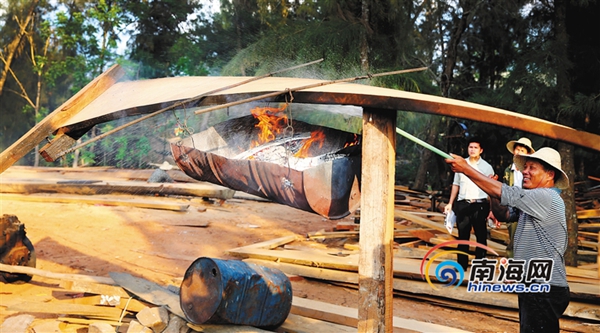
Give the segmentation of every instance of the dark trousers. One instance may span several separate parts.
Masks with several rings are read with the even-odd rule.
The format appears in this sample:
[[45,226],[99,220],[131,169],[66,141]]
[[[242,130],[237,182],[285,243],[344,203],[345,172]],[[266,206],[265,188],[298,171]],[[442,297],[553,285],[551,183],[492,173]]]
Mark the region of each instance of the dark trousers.
[[[472,228],[474,231],[477,242],[483,245],[487,245],[487,232],[486,219],[490,210],[489,202],[475,203],[469,203],[465,201],[457,201],[453,206],[453,210],[456,215],[456,220],[458,231],[458,240],[469,240]],[[468,256],[460,254],[457,254],[457,261],[463,268],[466,272],[468,265]],[[486,250],[478,247],[475,250],[475,255],[476,259],[484,258],[486,254]],[[470,250],[468,245],[458,245],[457,249],[466,253]]]
[[542,293],[519,293],[518,296],[519,311],[520,333],[559,333],[559,319],[568,306],[570,299],[570,292],[568,287],[563,287],[551,286],[550,292]]

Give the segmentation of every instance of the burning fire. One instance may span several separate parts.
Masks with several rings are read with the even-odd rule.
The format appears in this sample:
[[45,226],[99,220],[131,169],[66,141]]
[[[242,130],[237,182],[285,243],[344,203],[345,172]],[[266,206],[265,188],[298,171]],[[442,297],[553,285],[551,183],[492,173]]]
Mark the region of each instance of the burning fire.
[[349,142],[346,142],[343,148],[346,148],[352,146],[358,145],[360,143],[360,139],[358,135],[359,134],[354,134],[354,140]]
[[294,156],[294,157],[298,157],[303,158],[308,156],[308,151],[312,144],[316,142],[319,143],[319,148],[322,148],[325,138],[324,132],[320,130],[316,130],[316,131],[311,132],[311,137],[308,139],[306,139],[303,145]]
[[[272,107],[257,107],[251,110],[252,115],[258,120],[258,124],[254,126],[259,128],[258,140],[251,142],[251,149],[265,143],[275,140],[277,135],[282,133],[288,125],[288,116],[281,113],[287,108],[287,104],[282,105],[284,106],[278,108]],[[301,148],[294,155],[294,157],[303,158],[308,157],[308,151],[313,143],[318,143],[320,148],[322,147],[326,136],[322,130],[316,130],[311,133],[311,137],[305,140]]]
[[254,126],[260,129],[258,137],[258,141],[253,141],[250,148],[252,148],[276,139],[276,135],[281,133],[287,124],[287,117],[285,114],[281,115],[277,115],[286,109],[288,105],[284,105],[280,108],[268,107],[257,107],[251,110],[252,115],[260,122]]

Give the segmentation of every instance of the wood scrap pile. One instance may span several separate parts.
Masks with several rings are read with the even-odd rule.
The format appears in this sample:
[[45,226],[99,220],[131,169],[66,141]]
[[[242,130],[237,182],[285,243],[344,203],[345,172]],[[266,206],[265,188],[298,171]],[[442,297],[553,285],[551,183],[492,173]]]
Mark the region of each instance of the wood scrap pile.
[[[111,278],[72,274],[64,274],[49,272],[29,267],[13,266],[0,264],[0,270],[16,273],[33,275],[34,285],[28,288],[40,288],[35,297],[25,297],[13,302],[6,302],[0,298],[0,306],[6,308],[7,313],[13,314],[0,325],[0,332],[24,333],[29,332],[78,332],[83,331],[107,333],[112,332],[175,332],[179,333],[192,332],[221,333],[240,332],[251,333],[274,332],[286,332],[309,333],[315,332],[332,333],[355,332],[358,315],[358,310],[305,299],[294,298],[291,313],[280,327],[272,329],[264,329],[240,325],[214,324],[194,324],[189,322],[181,310],[177,284],[162,286],[150,281],[124,273],[110,273]],[[396,324],[411,327],[417,325],[418,321],[395,318]],[[3,289],[3,293],[11,293],[19,289],[19,285],[6,285]],[[432,332],[441,332],[439,325],[426,325]]]
[[[492,315],[518,320],[517,307],[517,296],[513,293],[482,293],[468,292],[465,285],[469,277],[465,275],[465,283],[455,288],[433,288],[424,278],[422,269],[423,259],[433,246],[457,237],[456,230],[450,235],[443,224],[444,214],[426,210],[432,206],[430,199],[426,194],[416,193],[398,185],[396,192],[395,224],[393,269],[394,275],[393,287],[396,294],[422,299],[463,309],[470,308],[488,312]],[[322,231],[308,234],[304,237],[285,237],[244,247],[229,250],[229,254],[260,265],[277,268],[288,274],[297,275],[356,287],[358,283],[360,221],[356,216],[354,221],[339,222],[333,231]],[[567,273],[573,299],[565,312],[565,316],[599,325],[600,319],[600,282],[597,264],[585,264],[579,267],[567,267]],[[505,242],[508,238],[505,228],[491,230],[490,239],[487,244],[501,256],[506,256]],[[435,268],[440,260],[456,260],[454,254],[444,255],[438,258],[424,274],[429,274],[430,280],[435,283]],[[485,306],[495,307],[486,310]]]
[[578,244],[581,252],[591,260],[598,257],[599,250],[598,246],[600,230],[600,178],[589,176],[589,181],[576,183],[575,194],[578,223]]
[[[83,203],[116,206],[125,206],[176,211],[184,211],[188,210],[190,198],[209,198],[222,201],[233,198],[235,191],[224,187],[202,182],[195,181],[179,170],[169,170],[168,174],[176,182],[172,183],[150,183],[146,181],[151,175],[154,170],[131,170],[102,167],[86,168],[38,168],[14,166],[2,173],[0,192],[0,199],[43,202]],[[150,196],[154,197],[167,196],[174,198],[181,198],[180,202],[168,203],[156,198],[150,199],[130,199],[130,195]]]

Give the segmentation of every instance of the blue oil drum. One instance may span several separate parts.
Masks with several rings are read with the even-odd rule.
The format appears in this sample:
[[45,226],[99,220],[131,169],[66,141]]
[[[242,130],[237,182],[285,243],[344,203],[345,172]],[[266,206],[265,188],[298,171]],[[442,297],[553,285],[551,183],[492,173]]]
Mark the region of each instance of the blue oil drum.
[[193,262],[185,273],[180,290],[180,300],[181,308],[189,321],[195,324],[237,324],[268,328],[280,326],[286,319],[291,309],[292,301],[292,289],[290,279],[281,271],[250,263],[234,260],[223,260],[204,257],[200,257]]

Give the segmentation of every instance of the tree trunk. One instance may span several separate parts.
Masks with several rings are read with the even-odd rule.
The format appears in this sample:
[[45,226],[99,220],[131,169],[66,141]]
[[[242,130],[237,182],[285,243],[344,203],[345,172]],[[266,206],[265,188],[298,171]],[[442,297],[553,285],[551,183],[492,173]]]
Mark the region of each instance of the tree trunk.
[[34,17],[34,11],[39,1],[37,0],[33,0],[31,4],[28,14],[23,23],[24,24],[19,23],[20,28],[19,31],[15,37],[9,44],[6,48],[6,58],[3,58],[4,62],[2,73],[0,75],[0,95],[2,95],[3,87],[9,72],[9,70],[12,64],[12,61],[19,46],[26,37],[26,28]]
[[[567,223],[568,240],[568,244],[565,256],[565,264],[569,266],[577,266],[577,251],[578,247],[577,243],[578,227],[576,212],[574,193],[575,167],[574,162],[574,149],[572,145],[561,142],[558,147],[559,152],[561,156],[562,168],[569,178],[569,188],[562,192],[562,197],[565,203]],[[563,64],[568,63],[568,49],[569,39],[566,28],[566,0],[556,0],[555,3],[555,43],[564,47],[557,47],[557,66],[564,66]],[[560,103],[570,103],[571,91],[567,67],[557,68],[557,88],[560,98]],[[573,126],[571,116],[560,116],[560,123],[567,126]]]
[[[434,157],[434,155],[429,149],[425,149],[421,157],[421,164],[423,167],[418,168],[416,177],[413,185],[413,189],[420,191],[426,191],[427,177],[428,172],[430,167],[430,164]],[[425,141],[435,146],[436,141],[439,128],[439,124],[440,120],[439,117],[431,117],[430,120],[429,133]]]
[[[463,8],[463,16],[459,19],[448,43],[447,50],[443,66],[443,72],[440,79],[440,87],[442,96],[449,97],[451,84],[457,56],[457,48],[468,25],[473,16],[473,9],[468,1]],[[414,185],[415,189],[423,190],[426,182],[427,172],[430,170],[433,159],[433,153],[428,150],[421,155],[420,167],[415,178]],[[433,117],[430,126],[426,142],[435,146],[438,130],[439,132],[439,125],[442,120],[437,117]]]
[[578,231],[578,223],[576,211],[574,188],[575,173],[574,156],[574,148],[572,145],[565,143],[560,143],[558,149],[561,156],[562,167],[569,179],[569,187],[562,192],[561,195],[565,204],[567,223],[568,240],[567,249],[565,253],[565,265],[577,267]]
[[369,45],[368,40],[369,22],[369,0],[362,0],[361,17],[361,21],[364,27],[361,34],[360,39],[360,52],[361,70],[366,74],[369,70]]

